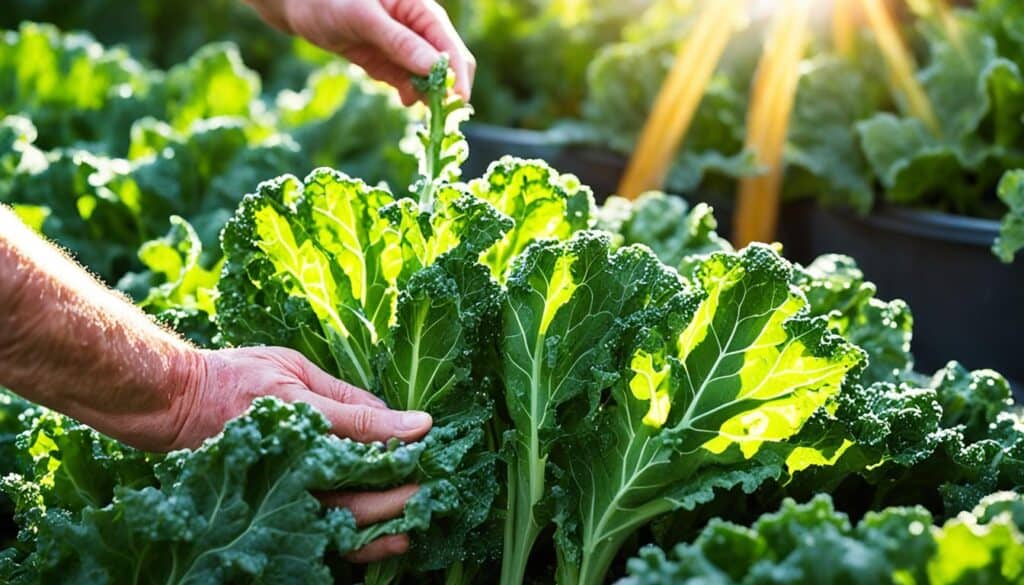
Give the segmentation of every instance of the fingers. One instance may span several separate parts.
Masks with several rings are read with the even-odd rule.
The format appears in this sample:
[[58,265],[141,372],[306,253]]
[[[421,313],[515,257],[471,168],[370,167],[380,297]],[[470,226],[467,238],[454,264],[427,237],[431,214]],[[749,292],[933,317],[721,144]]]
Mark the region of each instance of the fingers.
[[418,92],[413,88],[409,73],[391,62],[377,47],[370,45],[364,45],[351,49],[346,55],[349,60],[362,68],[373,78],[388,84],[396,88],[404,105],[409,106],[420,99]]
[[[440,57],[440,52],[419,33],[409,28],[406,24],[408,20],[396,19],[389,9],[381,18],[373,19],[365,34],[365,38],[382,52],[394,64],[412,74],[419,75],[427,75],[434,64]],[[386,9],[396,1],[392,0],[384,3]]]
[[[402,513],[406,502],[419,490],[418,486],[406,485],[383,492],[341,493],[324,494],[319,496],[324,505],[348,508],[356,518],[357,526],[361,527],[396,517]],[[348,555],[348,561],[359,563],[369,563],[406,552],[409,545],[408,537],[404,534],[383,537]]]
[[325,372],[308,360],[300,357],[298,364],[303,380],[312,392],[340,403],[358,405],[381,409],[387,408],[386,403],[369,392],[358,388],[348,383],[333,377]]
[[427,433],[432,425],[432,418],[428,413],[416,411],[397,411],[366,406],[340,403],[314,393],[310,393],[297,399],[310,403],[324,414],[332,425],[332,431],[339,436],[362,442],[385,441],[395,438],[407,442],[417,440]]
[[455,90],[464,100],[469,101],[476,68],[475,59],[459,35],[443,7],[433,0],[390,0],[384,2],[385,7],[394,18],[430,42],[437,50],[449,54],[450,65],[455,73]]
[[376,540],[364,547],[346,556],[349,561],[355,563],[370,563],[380,561],[392,556],[403,554],[408,550],[409,544],[409,539],[405,534],[386,536]]
[[327,506],[348,508],[356,518],[357,526],[362,527],[399,516],[403,511],[406,503],[420,488],[415,485],[405,485],[391,490],[376,492],[346,493],[334,493],[324,494],[319,496],[322,503]]

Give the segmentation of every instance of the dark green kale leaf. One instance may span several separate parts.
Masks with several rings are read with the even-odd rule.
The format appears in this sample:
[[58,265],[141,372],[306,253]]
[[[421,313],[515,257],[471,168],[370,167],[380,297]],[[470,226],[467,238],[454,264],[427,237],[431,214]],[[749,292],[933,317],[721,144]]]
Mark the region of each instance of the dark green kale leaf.
[[0,568],[6,580],[81,583],[109,582],[222,583],[244,581],[333,583],[324,555],[327,551],[349,552],[382,535],[426,528],[434,512],[451,509],[453,487],[440,482],[426,486],[407,503],[403,517],[357,529],[353,515],[344,509],[324,510],[311,492],[389,487],[406,481],[432,448],[429,441],[406,446],[358,443],[330,435],[327,420],[307,404],[288,405],[271,398],[261,398],[243,416],[229,423],[223,432],[193,451],[177,451],[160,460],[131,450],[55,414],[43,414],[22,438],[34,462],[30,474],[7,476],[2,485],[16,503],[23,527],[18,548],[26,552],[7,551]]

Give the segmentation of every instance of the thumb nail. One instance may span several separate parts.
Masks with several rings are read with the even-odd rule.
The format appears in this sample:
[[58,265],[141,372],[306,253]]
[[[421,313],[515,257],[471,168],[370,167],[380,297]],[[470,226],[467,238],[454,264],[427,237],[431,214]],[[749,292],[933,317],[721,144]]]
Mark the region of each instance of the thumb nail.
[[428,414],[424,412],[414,411],[409,411],[402,414],[399,420],[399,428],[404,431],[419,430],[432,425],[432,417]]

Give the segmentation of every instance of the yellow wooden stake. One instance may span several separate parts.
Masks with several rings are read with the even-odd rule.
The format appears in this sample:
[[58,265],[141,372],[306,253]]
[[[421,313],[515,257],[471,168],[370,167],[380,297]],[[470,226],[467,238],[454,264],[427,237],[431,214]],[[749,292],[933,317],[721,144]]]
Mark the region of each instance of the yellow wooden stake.
[[703,8],[688,38],[678,50],[672,67],[659,92],[619,186],[619,194],[632,199],[647,191],[662,188],[672,162],[699,105],[704,93],[732,33],[736,20],[745,4],[744,0],[705,0]]
[[771,241],[775,236],[783,172],[783,150],[800,75],[800,62],[808,40],[811,0],[785,0],[777,13],[760,62],[751,95],[747,126],[746,147],[756,153],[759,164],[767,170],[764,174],[740,180],[737,212],[734,221],[734,245],[742,247],[754,241]]
[[947,0],[908,0],[911,10],[920,17],[935,20],[941,27],[946,36],[959,50],[963,50],[961,31],[961,27],[954,14]]
[[858,19],[857,0],[834,0],[832,8],[832,33],[833,45],[837,53],[843,57],[849,58],[853,56],[856,45],[856,34]]
[[894,21],[881,0],[861,0],[866,16],[885,59],[893,82],[905,98],[910,114],[923,122],[929,129],[938,134],[940,128],[929,99],[915,76],[916,64],[910,52],[899,33]]

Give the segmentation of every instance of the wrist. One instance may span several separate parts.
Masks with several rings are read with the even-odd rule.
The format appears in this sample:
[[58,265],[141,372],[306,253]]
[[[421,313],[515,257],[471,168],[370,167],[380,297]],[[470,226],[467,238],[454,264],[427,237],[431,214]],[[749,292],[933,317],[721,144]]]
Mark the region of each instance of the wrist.
[[161,434],[165,437],[159,450],[167,451],[184,447],[190,419],[199,411],[208,376],[209,366],[207,358],[211,352],[186,345],[177,352],[171,361],[171,371],[165,386],[161,391],[166,398],[167,410],[162,418],[165,422],[165,429]]

